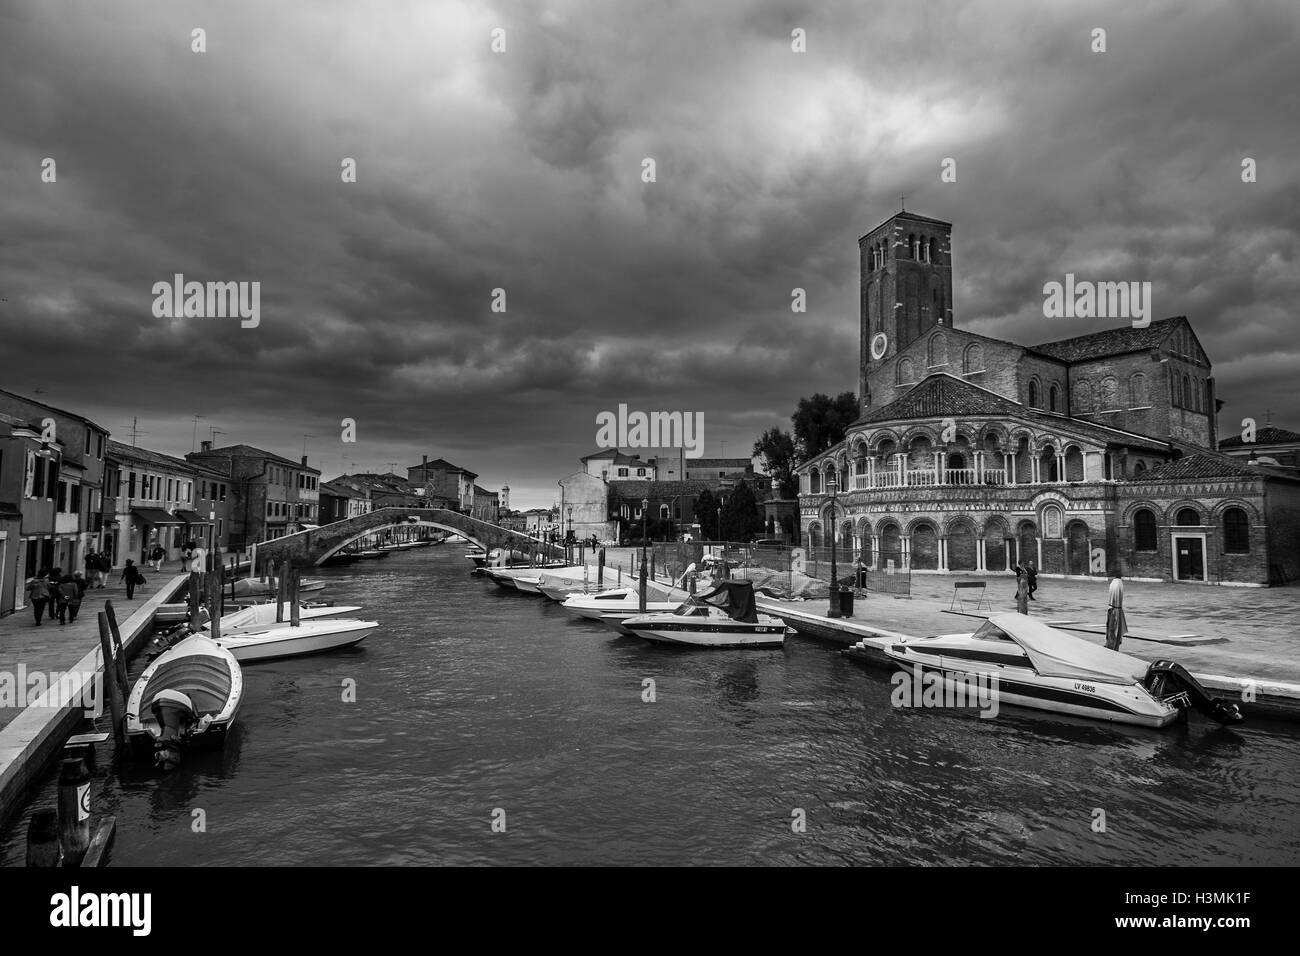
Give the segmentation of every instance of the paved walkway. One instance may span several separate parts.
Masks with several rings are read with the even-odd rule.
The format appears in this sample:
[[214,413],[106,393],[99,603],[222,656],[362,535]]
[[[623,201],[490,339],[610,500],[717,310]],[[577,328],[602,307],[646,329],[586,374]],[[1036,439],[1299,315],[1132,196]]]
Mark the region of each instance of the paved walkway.
[[[1123,651],[1147,659],[1169,657],[1197,672],[1300,684],[1300,587],[1250,588],[1125,581],[1125,608],[1129,631],[1146,636],[1172,638],[1169,643],[1126,639]],[[873,594],[857,601],[853,619],[858,623],[911,635],[962,632],[976,619],[947,613],[956,580],[984,580],[992,613],[1014,611],[1015,578],[913,574],[911,600]],[[1105,627],[1108,582],[1039,577],[1039,589],[1029,606],[1030,614],[1047,622],[1060,621],[1080,622]],[[789,603],[790,607],[825,614],[826,599]],[[1211,644],[1197,644],[1176,640],[1178,634],[1218,640]],[[1103,645],[1104,636],[1071,632]],[[974,601],[965,597],[966,610],[974,612]]]
[[[87,590],[76,621],[63,626],[47,615],[39,628],[35,625],[32,609],[27,607],[0,619],[0,675],[17,675],[21,665],[27,674],[63,672],[73,668],[89,652],[99,648],[97,613],[103,609],[105,599],[112,600],[119,622],[124,622],[142,601],[155,595],[160,587],[182,572],[180,561],[163,563],[163,571],[159,573],[146,566],[143,571],[148,582],[143,589],[137,588],[134,601],[126,600],[125,586],[118,580],[120,571],[111,576],[103,589]],[[12,701],[0,695],[0,730],[8,725],[22,710],[22,700]]]

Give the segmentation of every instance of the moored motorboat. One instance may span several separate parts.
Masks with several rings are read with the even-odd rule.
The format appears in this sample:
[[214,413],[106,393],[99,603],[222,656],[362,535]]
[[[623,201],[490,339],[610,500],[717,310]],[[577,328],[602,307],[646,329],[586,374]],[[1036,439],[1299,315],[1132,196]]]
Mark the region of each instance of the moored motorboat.
[[[621,610],[629,610],[640,613],[639,590],[635,587],[618,587],[593,594],[572,594],[562,602],[561,606],[567,611],[592,620],[600,620],[603,614]],[[662,588],[648,586],[646,612],[669,612],[677,608],[685,598],[666,599]],[[651,594],[655,599],[649,601]]]
[[1243,719],[1236,705],[1214,698],[1181,666],[1165,659],[1153,663],[1097,645],[1018,613],[994,614],[973,633],[902,639],[884,647],[884,653],[920,680],[928,680],[947,691],[976,686],[982,681],[995,687],[999,703],[1146,727],[1166,727],[1193,707],[1220,723],[1231,724]]
[[322,618],[303,621],[297,626],[287,623],[238,630],[228,635],[224,632],[216,642],[232,654],[241,663],[321,653],[359,644],[378,626],[378,622],[352,619]]
[[[220,629],[223,636],[239,631],[244,631],[276,624],[277,604],[269,603],[245,608],[223,616],[220,623]],[[299,620],[303,621],[354,613],[362,609],[361,606],[305,606],[299,605]],[[282,623],[289,623],[292,609],[286,604],[281,610]]]
[[689,597],[673,611],[631,616],[621,622],[621,628],[649,642],[709,648],[767,648],[783,646],[787,627],[780,618],[757,612],[752,584],[747,581],[722,581],[710,592]]
[[219,747],[223,744],[239,709],[243,691],[242,671],[233,653],[206,637],[195,634],[182,640],[158,656],[144,671],[132,689],[125,717],[125,731],[128,741],[137,748],[152,746],[156,763],[164,769],[172,769],[180,762],[182,751],[191,748]]

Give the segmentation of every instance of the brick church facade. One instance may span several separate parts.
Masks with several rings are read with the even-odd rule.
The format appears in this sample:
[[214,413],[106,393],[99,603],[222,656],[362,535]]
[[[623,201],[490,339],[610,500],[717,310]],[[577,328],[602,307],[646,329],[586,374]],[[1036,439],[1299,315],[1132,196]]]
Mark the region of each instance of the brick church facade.
[[831,526],[841,555],[870,567],[973,573],[1008,573],[1016,562],[1032,561],[1045,574],[1105,577],[1117,569],[1127,577],[1175,581],[1264,585],[1300,577],[1300,480],[1294,472],[1218,453],[1217,398],[1210,360],[1185,316],[1025,346],[954,327],[950,223],[901,211],[860,239],[861,301],[860,416],[840,443],[800,466],[800,522],[810,548],[826,547]]

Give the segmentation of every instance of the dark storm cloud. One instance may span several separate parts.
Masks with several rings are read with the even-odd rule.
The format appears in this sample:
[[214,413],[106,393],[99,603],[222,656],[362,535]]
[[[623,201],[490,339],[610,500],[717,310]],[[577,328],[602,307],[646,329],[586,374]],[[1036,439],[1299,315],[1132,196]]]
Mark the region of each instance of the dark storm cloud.
[[[549,503],[557,480],[593,447],[595,414],[624,402],[635,408],[704,411],[709,454],[746,450],[760,429],[786,421],[798,396],[857,386],[857,238],[907,200],[907,208],[953,221],[957,324],[1032,343],[1106,326],[1042,318],[1042,284],[1065,275],[1153,282],[1157,315],[1188,314],[1211,355],[1230,417],[1274,409],[1275,419],[1300,429],[1300,404],[1292,396],[1298,239],[1296,15],[1286,2],[1218,6],[898,3],[522,4],[33,4],[0,10],[0,80],[7,116],[0,130],[0,306],[5,385],[85,412],[117,432],[138,415],[153,447],[179,453],[209,428],[295,456],[303,448],[327,470],[411,464],[425,451],[465,463],[490,488],[509,480],[517,504]],[[178,271],[189,279],[261,281],[262,321],[154,319],[150,286]],[[340,418],[357,419],[360,444],[338,443]],[[43,156],[59,161],[57,186],[38,182]],[[1241,157],[1259,161],[1259,184],[1240,183]],[[342,157],[359,161],[359,183],[340,183]],[[190,29],[207,29],[208,53],[190,53]],[[1109,52],[1090,53],[1089,32],[1106,27]],[[789,311],[793,287],[808,290],[808,314]],[[808,53],[790,53],[790,30],[807,30]],[[939,182],[942,158],[957,159],[958,182]],[[506,28],[507,53],[488,51],[492,28]],[[488,310],[495,287],[507,289],[508,313]],[[656,160],[658,182],[640,182],[643,158]]]

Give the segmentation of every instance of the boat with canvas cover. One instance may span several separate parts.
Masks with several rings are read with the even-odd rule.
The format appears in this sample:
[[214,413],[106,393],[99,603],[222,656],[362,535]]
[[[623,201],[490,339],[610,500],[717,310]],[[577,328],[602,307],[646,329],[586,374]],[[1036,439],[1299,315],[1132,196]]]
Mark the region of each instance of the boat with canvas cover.
[[152,748],[157,765],[166,771],[180,764],[182,752],[187,749],[221,747],[237,714],[243,694],[242,670],[233,654],[205,636],[193,635],[182,640],[162,653],[146,668],[132,689],[125,717],[125,731],[128,741],[137,749]]
[[1238,706],[1210,696],[1184,667],[1168,660],[1148,661],[1099,646],[1018,613],[993,615],[973,633],[902,639],[884,648],[884,653],[919,679],[928,674],[938,675],[946,690],[972,687],[996,675],[998,700],[1003,703],[1114,722],[1160,728],[1170,724],[1194,708],[1224,725],[1242,721]]
[[753,588],[751,582],[726,580],[720,582],[709,592],[690,597],[671,612],[631,616],[621,622],[622,628],[649,642],[715,648],[738,648],[745,647],[768,648],[783,646],[787,627],[780,618],[757,612]]

